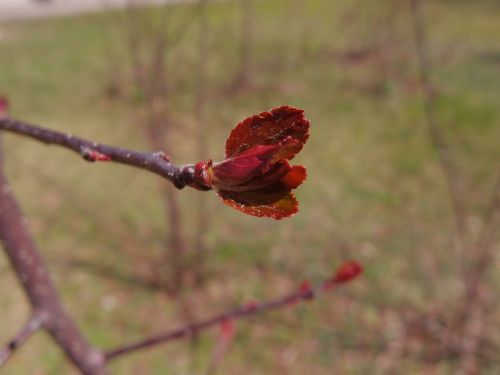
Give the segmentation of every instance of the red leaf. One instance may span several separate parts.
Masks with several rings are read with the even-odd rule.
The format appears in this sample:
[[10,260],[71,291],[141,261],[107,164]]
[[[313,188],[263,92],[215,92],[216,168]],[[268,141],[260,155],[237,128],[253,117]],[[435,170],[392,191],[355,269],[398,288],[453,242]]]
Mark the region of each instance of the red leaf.
[[239,186],[232,187],[226,190],[239,191],[250,191],[254,190],[263,189],[267,191],[273,191],[282,190],[284,196],[290,189],[284,185],[281,181],[292,169],[292,168],[287,161],[279,162],[272,166],[268,172],[254,178],[250,180]]
[[[256,145],[235,157],[230,158],[214,164],[208,171],[212,181],[210,181],[211,185],[218,188],[228,190],[232,186],[241,185],[255,177],[259,176],[266,173],[270,170],[276,154],[280,149],[280,145]],[[244,190],[248,190],[245,184]]]
[[363,269],[359,263],[352,261],[350,261],[343,264],[338,268],[334,277],[332,281],[335,283],[341,283],[349,281],[358,276],[362,273]]
[[278,182],[263,188],[245,191],[235,191],[219,190],[219,192],[224,198],[228,198],[233,200],[240,204],[251,206],[269,205],[279,201],[290,194],[290,190],[280,183],[282,182]]
[[247,118],[238,124],[231,132],[226,142],[226,157],[233,157],[240,154],[251,147],[257,145],[266,145],[277,144],[289,137],[295,141],[282,156],[286,159],[290,159],[302,149],[309,136],[309,121],[304,117],[303,110],[288,106],[282,106]]
[[296,165],[298,166],[292,166],[292,169],[281,179],[281,183],[285,186],[290,189],[295,189],[301,184],[302,184],[307,177],[307,173],[306,168],[300,165]]
[[292,193],[286,192],[287,194],[276,200],[276,196],[271,193],[266,194],[265,189],[259,189],[259,190],[239,192],[218,191],[218,194],[225,204],[250,215],[260,217],[271,217],[278,220],[287,217],[291,216],[298,212],[298,203],[295,197]]

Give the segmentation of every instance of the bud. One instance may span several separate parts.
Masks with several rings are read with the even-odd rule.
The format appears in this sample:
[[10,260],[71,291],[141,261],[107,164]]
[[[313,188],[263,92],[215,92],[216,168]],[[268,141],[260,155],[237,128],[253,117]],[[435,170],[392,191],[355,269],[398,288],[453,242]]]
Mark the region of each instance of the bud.
[[8,112],[9,102],[7,98],[5,97],[0,96],[0,118],[4,118],[8,116]]
[[293,215],[298,211],[298,203],[291,191],[296,188],[305,180],[307,175],[306,170],[303,166],[291,166],[288,161],[294,157],[302,148],[309,136],[309,122],[304,116],[302,110],[288,106],[284,106],[248,118],[239,123],[231,133],[226,143],[226,159],[219,162],[208,161],[196,164],[194,178],[192,186],[217,189],[219,195],[225,204],[251,215],[269,217],[279,219]]
[[220,337],[221,341],[225,343],[225,344],[229,344],[232,340],[235,334],[236,329],[235,327],[234,320],[229,318],[224,320],[223,320],[221,324]]
[[310,299],[314,298],[314,293],[312,287],[312,286],[309,280],[304,280],[301,284],[299,288],[299,292],[304,299]]
[[361,274],[363,270],[362,266],[358,262],[350,261],[343,264],[338,268],[333,281],[335,283],[341,283],[349,281],[354,278]]

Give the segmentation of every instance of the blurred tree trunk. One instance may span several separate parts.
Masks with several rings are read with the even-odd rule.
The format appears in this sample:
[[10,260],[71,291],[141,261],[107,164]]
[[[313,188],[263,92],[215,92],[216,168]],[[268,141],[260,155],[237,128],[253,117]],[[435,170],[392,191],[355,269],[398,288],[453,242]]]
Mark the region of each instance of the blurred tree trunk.
[[[143,106],[145,127],[145,136],[151,148],[155,150],[169,152],[172,147],[170,136],[172,126],[168,105],[169,93],[168,86],[166,57],[168,50],[166,31],[162,23],[157,27],[139,8],[129,7],[126,23],[128,38],[128,50],[132,66],[133,84],[144,100]],[[164,198],[166,225],[169,231],[169,238],[166,242],[166,255],[165,264],[161,264],[156,273],[157,281],[163,285],[170,293],[177,293],[184,283],[185,264],[184,260],[186,249],[182,228],[182,220],[178,197],[171,186],[165,182],[161,182],[161,191]],[[162,276],[167,264],[170,271],[168,281]]]
[[[197,140],[198,160],[205,160],[208,155],[208,149],[207,134],[209,134],[209,125],[206,118],[207,90],[207,55],[208,53],[207,38],[209,30],[207,10],[208,0],[199,0],[199,8],[198,49],[197,76],[197,84],[195,102],[195,114],[197,126]],[[207,200],[200,193],[197,197],[197,205],[198,209],[197,216],[197,226],[195,236],[195,250],[196,252],[194,260],[195,282],[199,285],[203,283],[205,277],[208,246],[207,241],[207,236],[209,228],[209,218]]]

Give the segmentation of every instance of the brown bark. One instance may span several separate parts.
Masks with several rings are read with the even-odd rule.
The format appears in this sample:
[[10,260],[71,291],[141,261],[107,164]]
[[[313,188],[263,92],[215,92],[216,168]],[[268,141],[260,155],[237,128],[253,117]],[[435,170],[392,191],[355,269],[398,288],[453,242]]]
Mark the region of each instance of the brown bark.
[[71,318],[60,303],[58,293],[54,286],[38,249],[29,231],[27,223],[19,207],[4,173],[1,155],[0,158],[0,239],[6,254],[31,305],[34,312],[43,318],[43,326],[65,353],[70,360],[83,374],[94,375],[101,375],[106,374],[104,358],[101,352],[91,346],[83,336]]

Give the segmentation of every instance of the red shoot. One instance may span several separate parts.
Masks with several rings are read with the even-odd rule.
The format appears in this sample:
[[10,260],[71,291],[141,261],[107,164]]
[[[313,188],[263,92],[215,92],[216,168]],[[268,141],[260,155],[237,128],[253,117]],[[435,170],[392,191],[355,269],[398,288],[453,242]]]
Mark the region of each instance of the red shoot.
[[341,265],[337,270],[334,276],[328,280],[323,284],[323,290],[327,291],[333,288],[337,284],[347,282],[355,278],[360,275],[363,271],[363,267],[358,263],[354,261],[350,261]]
[[107,155],[106,155],[94,150],[86,148],[82,152],[82,156],[87,160],[92,162],[99,161],[111,161],[111,158]]
[[220,340],[225,344],[229,344],[232,340],[235,334],[236,329],[235,328],[235,324],[233,319],[228,318],[228,319],[223,320],[221,324],[220,336]]
[[298,212],[298,202],[291,191],[299,186],[306,178],[306,169],[302,166],[291,166],[288,161],[292,159],[302,148],[309,136],[309,122],[304,116],[303,110],[288,106],[283,106],[248,118],[239,123],[231,132],[226,143],[226,159],[219,162],[201,162],[195,165],[194,187],[203,188],[215,188],[224,203],[234,208],[251,215],[261,217],[271,217],[275,219],[280,219],[291,216]]
[[0,118],[3,117],[7,117],[8,113],[9,102],[7,98],[5,97],[1,97],[0,95]]
[[334,283],[341,283],[349,281],[354,278],[361,274],[363,270],[362,266],[358,263],[353,261],[349,261],[341,265],[337,270],[335,276],[333,280]]
[[306,299],[311,299],[314,297],[314,293],[312,287],[312,286],[309,280],[304,280],[301,284],[299,288],[299,292],[305,300]]

